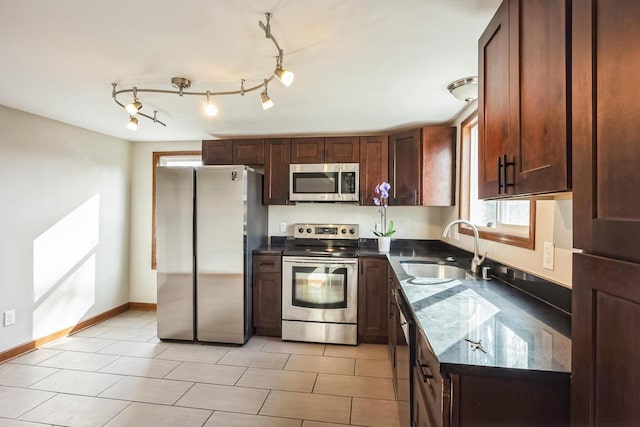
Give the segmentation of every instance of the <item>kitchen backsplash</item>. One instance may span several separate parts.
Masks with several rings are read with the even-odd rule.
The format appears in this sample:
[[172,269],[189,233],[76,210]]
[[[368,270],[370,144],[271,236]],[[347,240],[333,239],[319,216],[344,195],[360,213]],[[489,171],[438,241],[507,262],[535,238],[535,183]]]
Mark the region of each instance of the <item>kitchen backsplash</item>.
[[[372,206],[360,206],[353,204],[325,203],[301,203],[290,206],[269,206],[269,236],[292,236],[294,223],[328,223],[332,222],[358,224],[360,228],[360,237],[365,238],[374,236],[372,232],[375,224],[380,222],[379,208]],[[393,220],[396,232],[392,237],[400,239],[439,239],[441,235],[441,208],[435,207],[407,206],[389,206],[387,210],[387,221]],[[281,222],[286,224],[286,231],[280,231]]]

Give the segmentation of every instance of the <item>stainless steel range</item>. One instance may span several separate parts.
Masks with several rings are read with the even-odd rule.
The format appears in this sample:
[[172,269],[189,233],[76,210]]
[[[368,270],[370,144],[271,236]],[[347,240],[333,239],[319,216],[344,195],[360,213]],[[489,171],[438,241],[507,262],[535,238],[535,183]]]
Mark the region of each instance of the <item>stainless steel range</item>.
[[294,239],[287,247],[283,254],[282,293],[282,339],[288,340],[357,345],[357,297],[358,265],[357,254],[359,233],[357,224],[295,224],[294,229]]

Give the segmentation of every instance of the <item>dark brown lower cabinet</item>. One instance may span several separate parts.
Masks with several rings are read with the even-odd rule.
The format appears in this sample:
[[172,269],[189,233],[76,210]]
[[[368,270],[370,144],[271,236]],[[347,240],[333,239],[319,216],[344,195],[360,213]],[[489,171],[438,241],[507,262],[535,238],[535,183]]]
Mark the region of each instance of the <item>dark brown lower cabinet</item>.
[[626,426],[637,425],[640,421],[640,358],[638,354],[640,347],[640,264],[583,254],[574,254],[573,265],[572,376],[572,424],[583,426]]
[[415,361],[413,367],[413,389],[412,410],[414,427],[510,426],[569,426],[570,410],[570,375],[566,374],[537,372],[514,369],[486,368],[473,372],[470,368],[468,373],[443,373],[437,359],[432,353],[424,335],[417,333],[416,342]]
[[359,262],[358,295],[358,340],[362,343],[373,343],[386,344],[388,339],[387,334],[387,291],[387,274],[388,262],[386,258],[366,257],[360,257]]
[[281,337],[282,312],[281,281],[281,255],[266,255],[258,254],[253,256],[253,290],[252,294],[253,300],[252,304],[253,324],[256,335],[272,336]]

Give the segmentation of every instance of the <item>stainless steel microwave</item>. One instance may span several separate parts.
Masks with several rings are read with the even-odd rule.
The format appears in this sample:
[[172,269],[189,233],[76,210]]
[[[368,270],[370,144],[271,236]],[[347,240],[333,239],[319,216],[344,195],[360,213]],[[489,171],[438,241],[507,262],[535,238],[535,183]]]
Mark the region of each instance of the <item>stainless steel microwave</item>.
[[322,164],[290,164],[290,186],[289,197],[290,201],[323,202],[357,202],[359,193],[359,163],[324,163]]

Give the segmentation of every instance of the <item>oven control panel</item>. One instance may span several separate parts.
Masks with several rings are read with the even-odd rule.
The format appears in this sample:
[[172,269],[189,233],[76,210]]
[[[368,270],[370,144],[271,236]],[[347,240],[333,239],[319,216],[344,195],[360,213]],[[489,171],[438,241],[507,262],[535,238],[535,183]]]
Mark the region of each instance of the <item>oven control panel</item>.
[[294,224],[294,238],[313,239],[330,239],[353,240],[359,239],[359,226],[356,224]]

